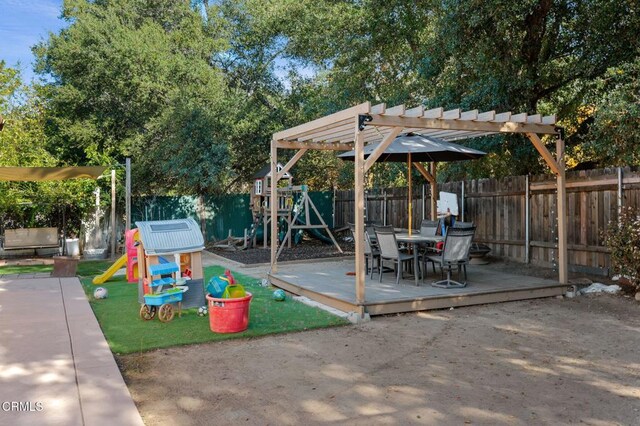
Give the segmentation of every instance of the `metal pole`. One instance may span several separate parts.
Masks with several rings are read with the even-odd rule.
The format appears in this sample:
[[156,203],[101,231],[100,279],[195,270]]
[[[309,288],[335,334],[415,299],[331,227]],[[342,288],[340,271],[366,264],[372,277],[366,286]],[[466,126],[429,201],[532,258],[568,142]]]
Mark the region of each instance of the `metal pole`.
[[623,203],[623,179],[622,168],[618,167],[618,186],[617,197],[618,217],[618,221],[619,221],[622,213]]
[[386,226],[387,224],[387,201],[388,203],[387,197],[386,188],[383,193],[384,206],[383,207],[383,225]]
[[126,229],[127,231],[131,229],[131,168],[131,160],[128,156],[125,160],[125,180],[126,196],[125,200],[126,220]]
[[525,263],[530,263],[530,194],[529,175],[527,175],[526,178],[525,201]]
[[111,169],[111,187],[112,191],[111,204],[111,258],[113,259],[115,258],[116,244],[116,173],[115,169]]
[[462,183],[461,192],[461,221],[464,222],[465,220],[465,182],[463,179]]
[[424,184],[422,186],[422,195],[421,206],[422,220],[425,220],[425,208],[426,192],[426,188]]

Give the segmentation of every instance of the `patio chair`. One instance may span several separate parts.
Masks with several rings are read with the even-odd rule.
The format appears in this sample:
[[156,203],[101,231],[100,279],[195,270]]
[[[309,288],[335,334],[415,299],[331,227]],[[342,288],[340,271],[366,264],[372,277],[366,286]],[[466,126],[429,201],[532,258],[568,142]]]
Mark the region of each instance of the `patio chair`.
[[[428,255],[426,257],[429,261],[433,262],[435,271],[435,264],[439,264],[441,268],[442,280],[432,283],[432,286],[444,288],[459,288],[466,287],[467,274],[466,267],[469,261],[469,253],[475,232],[475,227],[465,228],[450,227],[445,238],[444,247],[440,254]],[[463,282],[456,281],[451,278],[452,269],[455,265],[458,269],[458,280],[461,268],[464,269],[465,281]],[[447,268],[447,276],[444,280],[444,269]]]
[[[370,279],[373,279],[374,267],[375,260],[377,260],[377,270],[380,271],[381,267],[380,251],[377,247],[372,244],[368,229],[365,229],[364,243],[365,243],[364,249],[365,259],[365,269],[367,274],[370,274]],[[354,243],[356,239],[355,234],[355,224],[349,223],[350,230],[351,230],[354,241]]]
[[475,224],[472,222],[468,222],[456,221],[453,225],[454,228],[470,228],[475,227]]
[[421,224],[420,233],[423,235],[433,236],[437,235],[437,233],[439,221],[425,220],[423,220]]
[[[438,232],[440,229],[440,221],[438,220],[435,221],[426,219],[421,222],[420,234],[428,236],[435,236],[439,234]],[[421,245],[420,256],[423,260],[423,274],[426,274],[427,268],[426,266],[427,262],[426,256],[432,254],[436,254],[435,243],[423,243]],[[435,265],[434,267],[434,274],[435,272]]]
[[[419,268],[418,264],[415,260],[416,258],[410,254],[401,252],[398,246],[395,235],[394,230],[392,226],[384,226],[380,227],[376,226],[375,231],[380,251],[380,257],[381,261],[390,260],[394,262],[394,268],[396,272],[396,284],[398,284],[401,276],[403,263],[414,261],[414,273],[418,274]],[[384,269],[380,267],[379,282],[381,282]]]

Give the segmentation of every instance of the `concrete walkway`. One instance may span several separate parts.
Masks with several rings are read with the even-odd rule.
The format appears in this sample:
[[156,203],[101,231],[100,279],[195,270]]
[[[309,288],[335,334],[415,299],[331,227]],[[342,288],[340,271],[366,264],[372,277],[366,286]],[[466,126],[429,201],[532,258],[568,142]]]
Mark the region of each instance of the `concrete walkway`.
[[77,278],[8,277],[3,275],[0,279],[0,424],[29,425],[142,425],[143,423]]

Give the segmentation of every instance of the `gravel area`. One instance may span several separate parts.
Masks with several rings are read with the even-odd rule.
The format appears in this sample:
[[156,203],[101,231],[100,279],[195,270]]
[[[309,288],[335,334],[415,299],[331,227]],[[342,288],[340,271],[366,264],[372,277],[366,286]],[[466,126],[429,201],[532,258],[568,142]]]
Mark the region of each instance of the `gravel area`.
[[[325,244],[317,240],[311,239],[304,239],[301,244],[293,245],[290,249],[286,247],[283,250],[278,259],[280,262],[285,261],[316,259],[323,258],[335,258],[349,256],[354,256],[355,252],[354,243],[340,238],[338,242],[343,252],[341,254],[334,245]],[[260,243],[259,247],[242,250],[231,251],[212,247],[208,247],[207,249],[218,255],[237,262],[248,265],[270,263],[270,248],[264,249]]]

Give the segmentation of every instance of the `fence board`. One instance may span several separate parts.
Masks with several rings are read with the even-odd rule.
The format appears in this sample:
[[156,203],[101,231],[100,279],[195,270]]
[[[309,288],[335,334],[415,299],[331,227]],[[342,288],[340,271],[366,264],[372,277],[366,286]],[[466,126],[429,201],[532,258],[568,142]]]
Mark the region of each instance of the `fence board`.
[[[439,190],[458,194],[460,209],[464,208],[466,221],[473,221],[477,225],[476,240],[491,246],[493,254],[525,262],[526,176],[517,176],[501,179],[480,179],[463,182],[447,182],[439,185]],[[600,169],[567,173],[567,210],[569,261],[570,265],[589,270],[595,268],[610,268],[608,250],[602,244],[601,234],[617,216],[617,169]],[[552,266],[557,262],[557,220],[556,179],[548,175],[530,176],[530,239],[533,243],[530,248],[531,263]],[[385,203],[387,212],[386,223],[398,227],[407,227],[407,188],[389,188],[370,191],[367,209],[367,220],[382,223]],[[640,209],[640,172],[626,168],[623,171],[623,205]],[[336,228],[353,221],[353,191],[337,191],[336,196]],[[414,227],[418,228],[422,217],[422,203],[425,204],[425,217],[430,218],[430,186],[425,187],[426,198],[422,199],[422,186],[414,188]],[[465,184],[465,200],[461,199],[461,186]]]

